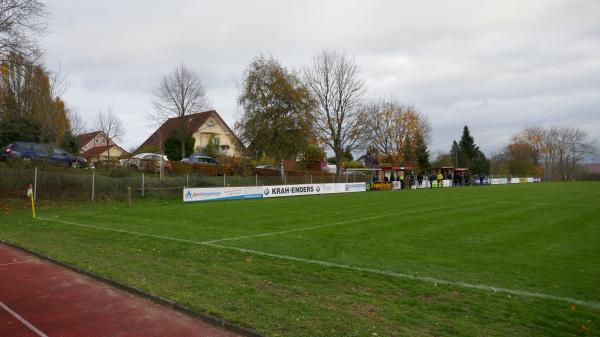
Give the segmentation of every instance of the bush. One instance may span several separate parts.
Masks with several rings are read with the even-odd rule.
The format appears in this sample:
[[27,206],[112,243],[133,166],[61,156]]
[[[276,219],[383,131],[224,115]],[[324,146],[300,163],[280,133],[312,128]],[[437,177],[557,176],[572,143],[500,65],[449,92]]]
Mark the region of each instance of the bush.
[[121,167],[116,167],[109,172],[109,176],[115,178],[131,177],[132,175],[132,173],[130,169],[129,168]]
[[347,161],[343,163],[343,167],[346,168],[362,168],[364,167],[362,163],[363,162],[355,161]]

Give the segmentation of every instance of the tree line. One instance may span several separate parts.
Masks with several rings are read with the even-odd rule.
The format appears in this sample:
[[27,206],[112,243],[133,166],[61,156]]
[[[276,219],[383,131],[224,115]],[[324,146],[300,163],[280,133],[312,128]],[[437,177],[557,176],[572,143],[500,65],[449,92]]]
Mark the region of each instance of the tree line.
[[37,37],[44,33],[48,14],[44,4],[35,0],[0,0],[0,144],[5,144],[15,140],[43,142],[58,145],[62,145],[68,149],[77,148],[75,138],[71,132],[71,127],[67,107],[61,97],[61,85],[58,75],[46,69],[42,62],[40,49],[37,43]]
[[598,152],[598,147],[595,141],[590,140],[586,132],[579,127],[563,126],[542,127],[538,126],[528,126],[513,136],[509,144],[492,158],[492,173],[499,175],[526,176],[534,176],[543,177],[547,180],[568,180],[577,179],[583,171],[582,164],[586,159],[590,158]]
[[[273,57],[262,55],[255,58],[245,70],[237,99],[241,114],[235,128],[249,155],[256,158],[267,157],[282,163],[289,159],[311,161],[324,159],[326,151],[333,153],[338,173],[356,152],[362,152],[366,162],[410,166],[420,171],[428,171],[432,165],[468,167],[473,173],[504,175],[533,175],[553,179],[572,179],[577,176],[582,161],[597,152],[597,147],[580,128],[563,126],[544,128],[538,126],[528,127],[516,134],[505,148],[488,160],[476,144],[466,125],[458,142],[454,141],[448,153],[441,155],[431,164],[428,146],[431,140],[432,127],[428,118],[416,107],[394,99],[366,96],[366,83],[355,60],[345,53],[324,49],[317,53],[308,65],[299,70],[290,70]],[[76,136],[86,130],[79,117],[69,109],[61,97],[64,89],[59,75],[48,70],[43,64],[37,38],[45,32],[48,13],[44,4],[36,0],[0,0],[0,145],[16,141],[36,141],[61,146],[73,153],[79,152]],[[210,102],[199,76],[182,63],[170,74],[164,76],[154,94],[153,109],[149,116],[158,128],[168,118],[186,116],[209,109]],[[174,160],[193,153],[195,146],[183,117],[173,133],[158,141]],[[95,129],[104,133],[108,140],[117,139],[125,133],[117,114],[109,107],[107,113],[99,112],[94,122]],[[203,151],[218,152],[218,148],[209,143]]]
[[429,168],[429,152],[427,148],[431,133],[431,125],[428,119],[413,106],[389,99],[365,97],[366,85],[356,62],[349,55],[330,50],[321,50],[309,65],[298,71],[289,70],[273,57],[262,55],[255,58],[245,71],[238,99],[242,114],[235,127],[251,155],[257,157],[267,156],[281,162],[288,159],[318,160],[324,157],[324,147],[333,153],[338,175],[344,163],[353,151],[364,151],[369,156],[390,164],[402,164],[415,166],[425,170]]
[[[76,136],[87,131],[85,124],[77,114],[70,110],[62,98],[65,88],[61,74],[50,71],[43,63],[43,54],[38,44],[38,38],[46,32],[48,13],[45,3],[35,0],[0,0],[0,146],[16,141],[26,141],[46,143],[54,147],[59,146],[72,153],[79,153],[79,145]],[[94,121],[94,127],[105,135],[107,141],[121,136],[124,132],[121,122],[109,107],[107,113],[99,112]]]

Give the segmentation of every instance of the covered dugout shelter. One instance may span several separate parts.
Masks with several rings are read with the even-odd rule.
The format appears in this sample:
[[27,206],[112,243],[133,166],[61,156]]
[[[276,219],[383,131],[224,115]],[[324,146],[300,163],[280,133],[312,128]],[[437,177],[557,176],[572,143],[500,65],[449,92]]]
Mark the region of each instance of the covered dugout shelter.
[[[371,178],[370,189],[375,190],[408,189],[411,185],[409,182],[410,178],[410,174],[413,170],[413,167],[395,166],[382,166],[375,168],[365,168],[347,169],[346,173],[357,173],[370,174]],[[413,172],[413,180],[416,178]]]
[[443,187],[458,186],[463,186],[470,185],[470,173],[468,168],[443,167],[436,167],[431,169],[436,175],[440,172],[443,176]]

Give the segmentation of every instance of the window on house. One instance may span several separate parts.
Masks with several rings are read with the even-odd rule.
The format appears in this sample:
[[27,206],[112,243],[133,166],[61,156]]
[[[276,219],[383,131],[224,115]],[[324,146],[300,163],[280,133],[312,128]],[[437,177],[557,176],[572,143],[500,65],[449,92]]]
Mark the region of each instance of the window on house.
[[213,144],[218,145],[220,144],[220,139],[218,137],[214,137],[213,140]]

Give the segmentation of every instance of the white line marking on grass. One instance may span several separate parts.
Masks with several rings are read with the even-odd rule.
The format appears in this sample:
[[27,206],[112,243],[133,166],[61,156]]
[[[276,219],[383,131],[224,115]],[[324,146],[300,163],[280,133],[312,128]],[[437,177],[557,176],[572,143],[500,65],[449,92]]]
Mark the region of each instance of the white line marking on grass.
[[3,307],[2,308],[13,316],[28,328],[39,336],[42,337],[48,337],[47,335],[42,332],[18,314],[12,310],[7,306],[4,303],[0,302],[0,307]]
[[560,301],[585,306],[596,309],[600,309],[600,303],[592,301],[579,300],[574,298],[564,297],[515,289],[504,288],[479,284],[473,284],[460,281],[452,281],[424,276],[418,276],[409,274],[369,268],[358,267],[317,260],[299,258],[291,256],[282,255],[235,247],[212,244],[204,244],[217,248],[233,250],[241,252],[270,257],[280,259],[294,261],[323,266],[357,271],[382,275],[428,283],[450,285],[464,288],[475,289],[500,293],[504,293],[526,297],[532,297]]
[[83,227],[95,229],[106,230],[111,231],[133,235],[161,239],[173,241],[185,242],[186,243],[197,244],[202,243],[196,241],[178,238],[164,236],[151,234],[142,233],[125,230],[99,226],[83,224],[79,223],[61,220],[55,219],[50,218],[36,217],[36,219],[57,222]]
[[317,260],[307,259],[284,255],[276,254],[241,248],[219,245],[212,243],[203,242],[181,239],[164,236],[140,233],[131,231],[115,229],[113,228],[88,225],[54,219],[37,217],[37,219],[58,222],[83,227],[116,232],[145,237],[188,243],[222,249],[226,249],[246,253],[291,261],[299,262],[327,267],[337,268],[381,275],[427,283],[440,284],[465,288],[474,289],[497,293],[504,293],[526,297],[554,300],[584,306],[595,309],[600,309],[600,302],[582,300],[566,297],[515,289],[504,288],[479,284],[473,284],[460,281],[452,281],[430,277],[413,275],[409,274],[369,268],[358,267]]
[[402,214],[424,212],[432,211],[454,207],[455,206],[444,206],[446,207],[441,207],[417,210],[402,211],[372,216],[337,222],[324,224],[305,227],[287,230],[273,232],[242,236],[218,239],[214,240],[206,241],[201,242],[204,244],[211,244],[219,242],[261,237],[290,233],[326,227],[331,226],[340,225],[370,220]]

